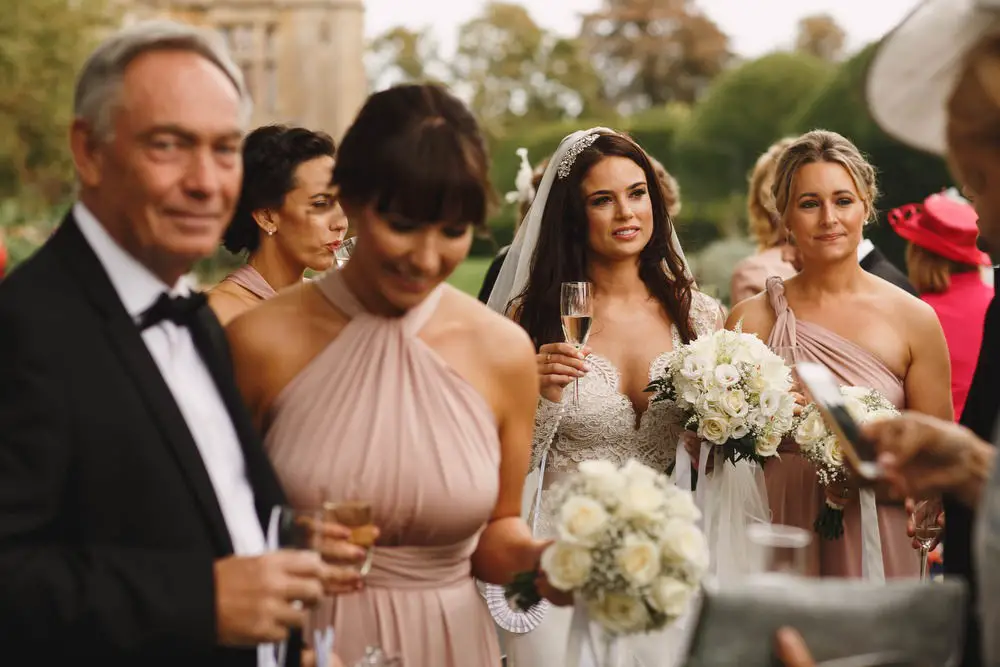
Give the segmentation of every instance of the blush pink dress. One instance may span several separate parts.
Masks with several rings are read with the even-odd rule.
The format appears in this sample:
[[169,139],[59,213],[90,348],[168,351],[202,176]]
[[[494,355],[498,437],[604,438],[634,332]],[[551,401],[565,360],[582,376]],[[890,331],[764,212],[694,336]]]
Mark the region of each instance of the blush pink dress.
[[499,490],[500,447],[494,415],[482,396],[418,336],[438,304],[443,286],[401,318],[386,318],[366,312],[337,271],[329,271],[314,283],[331,304],[351,319],[340,334],[284,388],[275,403],[265,444],[292,505],[318,508],[325,490],[328,500],[370,500],[381,534],[363,591],[337,597],[333,603],[334,650],[347,666],[361,659],[367,646],[379,645],[390,658],[398,656],[406,667],[499,666],[500,656],[492,620],[472,578],[470,558],[495,505]]
[[[860,506],[856,493],[844,511],[844,534],[839,540],[822,540],[812,529],[819,509],[825,501],[825,495],[812,465],[799,454],[797,444],[786,441],[779,450],[781,458],[764,466],[766,489],[774,523],[796,526],[809,530],[813,535],[809,556],[809,575],[818,576],[861,578],[861,554]],[[795,347],[795,361],[808,361],[824,364],[842,384],[876,389],[901,410],[905,407],[904,383],[877,357],[857,344],[813,323],[797,320],[786,302],[782,278],[772,277],[765,283],[769,301],[777,317],[768,341],[770,347]],[[903,507],[879,505],[878,512],[885,576],[889,578],[919,577],[919,558],[906,534],[907,516]]]

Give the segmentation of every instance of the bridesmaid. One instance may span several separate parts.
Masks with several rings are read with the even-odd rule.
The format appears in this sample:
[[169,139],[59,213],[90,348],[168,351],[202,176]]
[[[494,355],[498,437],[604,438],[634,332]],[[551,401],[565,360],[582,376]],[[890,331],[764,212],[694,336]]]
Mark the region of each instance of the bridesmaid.
[[[948,352],[939,321],[931,307],[895,286],[863,270],[856,259],[864,225],[872,219],[876,194],[875,171],[850,141],[836,133],[819,130],[804,134],[785,150],[778,162],[773,192],[781,223],[801,254],[802,272],[786,280],[770,277],[765,292],[736,305],[726,325],[731,329],[742,320],[744,331],[757,334],[772,347],[793,347],[795,361],[813,361],[826,365],[842,384],[875,388],[898,407],[952,420]],[[765,465],[765,479],[774,522],[810,529],[825,497],[812,466],[799,455],[795,443],[784,443],[780,460]],[[843,538],[831,541],[813,540],[809,562],[813,576],[861,577],[860,507],[856,488],[828,489],[830,500],[845,507]],[[886,577],[917,577],[920,566],[906,534],[907,517],[902,506],[880,503],[878,513]]]
[[229,328],[237,380],[292,504],[316,508],[322,501],[369,500],[380,532],[371,569],[359,593],[337,597],[333,609],[337,653],[350,665],[361,658],[367,645],[378,645],[408,667],[488,666],[500,664],[496,632],[473,578],[504,585],[514,573],[536,569],[544,543],[533,540],[520,515],[522,484],[527,473],[538,384],[532,343],[520,327],[444,282],[470,251],[474,230],[484,224],[490,199],[487,149],[475,119],[461,102],[436,85],[406,85],[371,95],[344,139],[333,175],[345,209],[358,236],[347,267],[291,288],[233,321]]
[[233,272],[207,293],[209,303],[223,325],[250,308],[275,295],[277,291],[301,281],[306,269],[324,271],[333,265],[335,251],[340,247],[348,228],[347,220],[337,200],[331,182],[335,149],[333,140],[327,134],[296,127],[273,125],[259,128],[248,135],[243,146],[244,172],[241,195],[235,215],[223,238],[223,246],[233,254],[248,253],[247,264]]

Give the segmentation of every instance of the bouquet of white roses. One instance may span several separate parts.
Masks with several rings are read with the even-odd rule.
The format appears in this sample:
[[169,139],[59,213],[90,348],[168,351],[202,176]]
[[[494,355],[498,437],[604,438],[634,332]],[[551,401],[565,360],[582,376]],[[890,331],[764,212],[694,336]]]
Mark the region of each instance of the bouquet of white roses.
[[[621,469],[607,461],[588,461],[580,464],[578,472],[552,488],[548,500],[555,512],[558,537],[544,552],[540,564],[552,587],[576,594],[577,600],[585,606],[591,618],[613,637],[657,630],[681,616],[697,589],[710,561],[705,540],[696,524],[700,514],[690,494],[674,487],[665,476],[631,459]],[[537,573],[525,573],[506,589],[508,598],[524,610],[539,598],[533,582]]]
[[[797,420],[793,435],[794,439],[799,445],[802,455],[815,466],[820,482],[825,486],[838,482],[846,481],[848,475],[839,439],[827,426],[816,404],[810,404],[803,409]],[[864,387],[843,386],[839,389],[845,400],[845,409],[859,425],[899,415],[898,411],[892,403],[876,390]],[[832,540],[840,538],[843,533],[843,506],[826,499],[814,524],[814,529],[823,539]]]
[[776,455],[781,441],[791,430],[794,424],[795,399],[789,391],[792,385],[791,372],[782,359],[774,353],[756,336],[743,333],[738,326],[736,331],[720,330],[709,336],[703,336],[677,349],[671,356],[664,376],[654,380],[646,390],[655,392],[652,401],[671,400],[686,416],[685,426],[705,441],[722,447],[725,458],[733,463],[746,459],[761,463]]

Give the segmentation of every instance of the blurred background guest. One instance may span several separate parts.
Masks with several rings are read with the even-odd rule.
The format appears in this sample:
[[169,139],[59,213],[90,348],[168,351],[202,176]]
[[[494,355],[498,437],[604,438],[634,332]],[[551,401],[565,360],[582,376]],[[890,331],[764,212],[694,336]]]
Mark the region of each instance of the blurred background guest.
[[940,320],[948,345],[952,371],[951,389],[955,416],[961,416],[979,355],[986,312],[995,290],[981,279],[980,268],[991,264],[989,256],[978,249],[976,243],[979,232],[976,212],[972,206],[942,193],[932,195],[919,204],[910,204],[890,211],[888,219],[894,230],[908,242],[906,258],[909,280],[924,301],[932,307]]
[[777,161],[783,151],[794,141],[794,137],[786,137],[771,145],[758,159],[751,173],[747,198],[748,227],[750,235],[757,245],[757,252],[739,262],[734,269],[731,279],[730,294],[730,303],[735,304],[764,290],[766,279],[771,276],[778,276],[784,279],[794,276],[797,270],[789,260],[790,249],[788,238],[780,223],[780,218],[775,209],[772,189]]
[[[515,180],[516,189],[507,194],[507,201],[518,205],[518,210],[514,224],[513,233],[516,234],[531,205],[549,159],[545,158],[537,163],[533,169],[528,159],[527,149],[519,148],[517,152],[521,160],[521,165]],[[501,247],[486,272],[477,298],[483,303],[487,302],[510,246]]]
[[223,238],[223,246],[233,254],[246,253],[249,260],[208,292],[208,300],[223,326],[241,313],[276,294],[280,290],[301,281],[306,270],[324,271],[333,265],[335,253],[342,243],[349,224],[338,202],[331,181],[336,145],[327,134],[298,127],[272,125],[258,128],[248,135],[243,146],[244,173],[240,198],[236,213]]

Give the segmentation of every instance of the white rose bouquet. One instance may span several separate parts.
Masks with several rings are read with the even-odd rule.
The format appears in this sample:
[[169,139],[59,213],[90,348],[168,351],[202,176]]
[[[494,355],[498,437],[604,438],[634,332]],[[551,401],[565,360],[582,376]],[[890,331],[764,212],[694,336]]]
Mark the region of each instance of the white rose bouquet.
[[720,330],[709,336],[703,336],[675,350],[669,361],[664,376],[655,379],[646,390],[654,392],[653,401],[670,400],[687,416],[686,427],[695,432],[703,440],[723,448],[724,457],[732,463],[745,459],[761,463],[776,455],[782,439],[792,430],[794,423],[795,400],[790,391],[792,384],[791,372],[781,357],[772,352],[757,336],[742,333],[738,326],[736,331]]
[[[827,426],[816,404],[810,404],[804,408],[797,419],[793,434],[794,441],[799,444],[802,455],[814,464],[821,484],[828,486],[836,482],[846,481],[849,475],[844,461],[844,457],[838,438]],[[876,390],[864,387],[841,386],[840,391],[845,400],[845,408],[858,425],[896,416],[899,412],[892,403]],[[814,524],[814,530],[823,538],[829,540],[839,539],[843,534],[843,506],[827,499]]]
[[[558,537],[542,554],[541,567],[553,588],[574,593],[590,615],[611,637],[656,631],[679,617],[697,590],[710,561],[705,538],[695,522],[701,517],[690,493],[677,489],[666,476],[631,459],[621,469],[607,461],[582,462],[575,474],[553,487],[546,502],[551,504],[557,518]],[[539,599],[534,584],[537,573],[524,573],[507,587],[507,599],[524,611]]]

